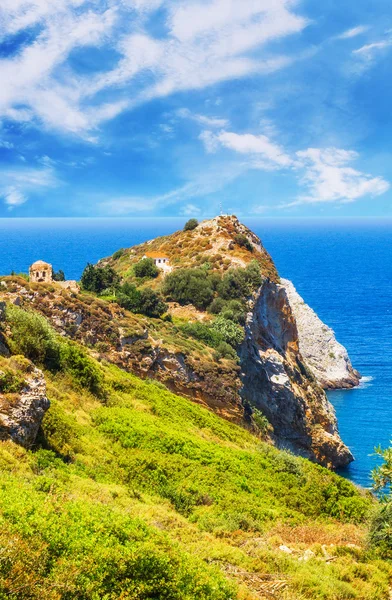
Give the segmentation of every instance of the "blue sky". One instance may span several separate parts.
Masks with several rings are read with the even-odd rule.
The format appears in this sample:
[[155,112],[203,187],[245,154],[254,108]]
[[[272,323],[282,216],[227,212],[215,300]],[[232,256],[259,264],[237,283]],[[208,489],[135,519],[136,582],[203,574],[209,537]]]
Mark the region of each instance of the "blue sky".
[[64,216],[143,216],[213,216],[221,210],[241,216],[392,216],[391,105],[392,12],[389,0],[358,0],[344,3],[338,0],[98,0],[0,0],[0,217]]

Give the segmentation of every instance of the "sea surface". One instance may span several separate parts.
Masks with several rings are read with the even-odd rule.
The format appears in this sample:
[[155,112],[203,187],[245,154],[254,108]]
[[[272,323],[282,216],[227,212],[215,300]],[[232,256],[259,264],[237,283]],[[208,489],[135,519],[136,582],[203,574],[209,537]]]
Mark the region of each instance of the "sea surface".
[[[336,409],[341,436],[351,449],[356,459],[342,474],[366,488],[371,484],[370,473],[377,463],[372,451],[378,445],[387,446],[392,438],[392,220],[360,219],[248,219],[243,221],[258,234],[275,261],[281,276],[291,279],[304,299],[335,332],[338,340],[346,346],[354,365],[363,375],[362,385],[356,390],[329,392],[329,397]],[[183,226],[184,219],[0,219],[0,275],[12,272],[27,272],[29,265],[39,258],[51,263],[56,270],[63,269],[68,279],[78,279],[87,263],[92,263],[122,247],[127,247],[158,236],[168,234]]]

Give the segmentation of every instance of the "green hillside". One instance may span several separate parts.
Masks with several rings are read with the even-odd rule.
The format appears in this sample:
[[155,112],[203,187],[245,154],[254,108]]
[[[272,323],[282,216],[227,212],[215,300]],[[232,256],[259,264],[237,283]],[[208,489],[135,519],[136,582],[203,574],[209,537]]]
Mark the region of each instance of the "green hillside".
[[[307,599],[387,599],[392,568],[367,548],[367,522],[373,503],[371,497],[324,468],[271,447],[244,429],[222,419],[207,410],[166,390],[162,384],[141,380],[105,362],[99,363],[76,344],[52,335],[40,359],[45,364],[58,354],[58,363],[45,370],[51,407],[45,417],[37,448],[25,450],[9,441],[0,444],[0,599],[151,599],[249,600],[258,598]],[[23,375],[24,362],[2,357],[0,370],[7,375],[9,402]],[[12,349],[19,353],[23,344],[18,335],[13,313]]]

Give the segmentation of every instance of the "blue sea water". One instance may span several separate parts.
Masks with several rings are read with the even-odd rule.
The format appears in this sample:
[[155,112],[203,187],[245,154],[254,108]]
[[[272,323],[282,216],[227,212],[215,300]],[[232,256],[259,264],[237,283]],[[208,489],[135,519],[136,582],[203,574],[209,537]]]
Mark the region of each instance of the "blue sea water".
[[[370,485],[370,472],[377,462],[372,453],[376,445],[389,445],[392,435],[392,220],[358,219],[243,219],[261,237],[265,246],[271,253],[281,275],[292,280],[305,301],[311,305],[323,320],[335,330],[338,340],[347,347],[354,365],[364,376],[362,385],[356,390],[329,392],[329,397],[336,409],[341,436],[351,449],[357,460],[342,473],[364,487]],[[55,269],[63,269],[68,279],[78,279],[87,262],[94,262],[122,247],[130,246],[182,227],[183,219],[0,219],[0,274],[27,271],[29,265],[39,258],[52,263]]]

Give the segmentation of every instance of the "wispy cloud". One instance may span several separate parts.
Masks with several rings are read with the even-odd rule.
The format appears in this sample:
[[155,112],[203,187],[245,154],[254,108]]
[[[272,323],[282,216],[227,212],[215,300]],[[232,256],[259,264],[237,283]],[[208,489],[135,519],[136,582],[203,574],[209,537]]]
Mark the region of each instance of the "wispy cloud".
[[[256,73],[270,73],[282,68],[295,59],[275,52],[258,53],[257,58],[252,54],[269,43],[302,31],[307,24],[306,19],[295,13],[292,4],[284,0],[257,2],[253,0],[212,0],[207,4],[201,1],[179,5],[165,0],[127,0],[90,3],[86,0],[3,0],[0,9],[0,37],[17,33],[36,24],[40,24],[40,35],[31,43],[26,43],[15,56],[0,61],[0,116],[21,121],[34,121],[44,124],[47,128],[78,134],[92,142],[97,141],[93,130],[104,121],[112,119],[127,109],[147,101],[183,90],[201,89],[216,83]],[[113,45],[120,56],[114,68],[94,75],[73,71],[68,59],[75,49],[86,47],[107,47],[113,50]],[[154,37],[144,28],[144,15],[164,5],[167,9],[165,26],[167,35]],[[213,117],[195,115],[195,119],[209,127],[227,126],[215,123]]]
[[363,34],[369,30],[369,26],[364,25],[360,25],[345,31],[341,34],[337,36],[336,35],[336,39],[351,39]]
[[392,46],[392,36],[391,38],[373,43],[367,44],[353,51],[353,54],[362,57],[366,59],[371,59],[375,53],[391,46]]
[[188,109],[183,108],[176,111],[177,116],[183,119],[189,119],[195,121],[200,124],[208,127],[215,128],[221,128],[229,126],[229,122],[227,119],[197,114],[193,113]]
[[28,200],[30,194],[43,190],[57,187],[60,183],[57,174],[52,166],[48,165],[41,167],[24,167],[16,166],[0,169],[0,196],[9,209],[14,208],[23,204]]

